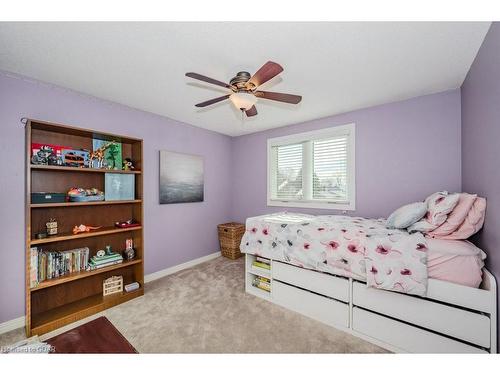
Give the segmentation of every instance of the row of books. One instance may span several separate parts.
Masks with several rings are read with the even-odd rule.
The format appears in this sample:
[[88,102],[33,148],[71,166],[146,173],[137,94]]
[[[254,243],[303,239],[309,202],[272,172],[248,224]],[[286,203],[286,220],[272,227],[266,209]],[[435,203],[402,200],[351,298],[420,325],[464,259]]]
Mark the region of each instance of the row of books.
[[253,262],[252,263],[253,266],[261,268],[268,270],[270,270],[270,260],[266,258],[264,258],[257,256]]
[[70,274],[74,272],[89,271],[121,263],[123,262],[123,257],[118,253],[108,254],[100,257],[94,256],[90,257],[90,251],[88,247],[81,248],[57,252],[58,251],[45,251],[33,246],[30,250],[30,288],[36,287],[42,282],[46,280],[51,279]]
[[90,251],[88,247],[81,248],[63,251],[45,251],[36,247],[32,247],[30,250],[30,287],[33,288],[39,285],[39,283],[49,279],[55,278],[75,272],[78,272],[87,269],[89,264],[89,253]]
[[253,286],[265,291],[269,292],[271,291],[271,287],[270,280],[267,278],[261,276],[257,276],[253,279],[252,284]]

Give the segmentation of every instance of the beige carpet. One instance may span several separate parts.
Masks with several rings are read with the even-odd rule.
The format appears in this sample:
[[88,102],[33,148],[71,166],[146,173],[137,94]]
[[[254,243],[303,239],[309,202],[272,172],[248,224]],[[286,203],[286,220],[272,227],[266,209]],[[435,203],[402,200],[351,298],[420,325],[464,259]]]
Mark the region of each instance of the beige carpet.
[[[102,315],[106,316],[140,353],[382,353],[386,350],[358,338],[253,296],[244,293],[244,258],[234,261],[221,257],[147,284],[144,296],[115,307],[97,315],[42,336],[41,340],[55,335]],[[8,345],[25,338],[23,328],[0,335],[0,345]]]

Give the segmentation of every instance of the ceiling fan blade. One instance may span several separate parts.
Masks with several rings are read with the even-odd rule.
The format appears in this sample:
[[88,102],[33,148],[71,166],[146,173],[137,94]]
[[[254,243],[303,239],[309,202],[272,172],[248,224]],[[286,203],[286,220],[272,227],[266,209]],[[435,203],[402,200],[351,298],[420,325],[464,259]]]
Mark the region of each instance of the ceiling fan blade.
[[251,84],[255,87],[257,87],[268,81],[283,71],[283,68],[279,64],[269,61],[261,67],[250,79],[247,83]]
[[290,94],[273,92],[261,91],[257,91],[253,93],[255,94],[254,95],[260,98],[278,101],[287,103],[292,104],[298,104],[302,99],[302,97],[298,95],[294,95]]
[[245,111],[246,115],[249,117],[251,117],[257,115],[257,111],[255,105],[250,108],[250,109]]
[[202,102],[195,105],[197,107],[205,107],[209,105],[214,104],[221,101],[225,100],[229,98],[230,94],[223,96]]
[[188,77],[196,79],[209,83],[227,88],[229,88],[230,90],[231,86],[230,85],[225,83],[208,77],[197,73],[191,72],[184,74]]

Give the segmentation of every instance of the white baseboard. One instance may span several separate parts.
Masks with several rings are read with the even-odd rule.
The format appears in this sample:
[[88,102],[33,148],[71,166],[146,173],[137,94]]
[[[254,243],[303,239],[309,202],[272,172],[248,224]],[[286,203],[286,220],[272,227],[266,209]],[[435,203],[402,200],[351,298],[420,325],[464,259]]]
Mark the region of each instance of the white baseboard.
[[144,282],[147,283],[172,274],[180,271],[197,265],[216,258],[222,255],[219,251],[205,256],[191,260],[187,262],[174,266],[164,269],[144,276]]
[[10,331],[16,329],[21,328],[25,326],[25,317],[24,315],[19,317],[8,321],[0,323],[0,334],[2,334]]
[[[144,282],[147,283],[177,272],[194,266],[216,258],[222,255],[219,251],[205,256],[174,266],[149,274],[144,276]],[[24,315],[17,318],[1,323],[0,324],[0,334],[2,334],[25,326],[25,317]]]

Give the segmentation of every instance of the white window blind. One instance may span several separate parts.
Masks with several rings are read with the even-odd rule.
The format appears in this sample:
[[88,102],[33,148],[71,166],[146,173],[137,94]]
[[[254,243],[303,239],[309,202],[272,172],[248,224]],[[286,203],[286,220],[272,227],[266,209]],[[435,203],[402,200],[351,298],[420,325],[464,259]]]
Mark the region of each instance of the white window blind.
[[313,141],[313,174],[312,199],[316,200],[340,202],[348,202],[348,163],[347,156],[348,138],[345,136],[336,138]]
[[354,158],[355,134],[354,124],[336,127],[271,139],[268,140],[268,205],[274,206],[342,209],[355,210],[355,162]]
[[275,160],[276,164],[275,168],[276,172],[276,197],[280,199],[302,199],[303,195],[303,175],[302,170],[303,160],[303,145],[301,143],[289,145],[277,146],[274,149],[276,156]]

